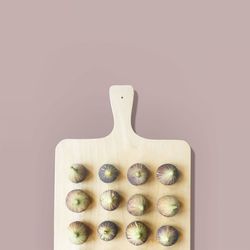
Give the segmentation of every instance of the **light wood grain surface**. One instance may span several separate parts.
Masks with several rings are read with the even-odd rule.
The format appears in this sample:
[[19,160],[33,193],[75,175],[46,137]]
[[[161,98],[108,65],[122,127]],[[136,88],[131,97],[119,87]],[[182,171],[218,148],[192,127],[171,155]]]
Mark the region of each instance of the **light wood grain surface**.
[[[61,141],[56,148],[55,168],[54,245],[54,250],[123,250],[136,249],[140,250],[159,249],[167,249],[156,242],[156,232],[159,227],[163,225],[173,225],[181,232],[180,237],[177,243],[173,246],[168,248],[174,250],[190,250],[190,221],[191,209],[190,205],[191,171],[191,151],[189,146],[185,141],[179,140],[156,140],[146,139],[139,136],[134,132],[131,126],[131,116],[134,92],[132,86],[112,86],[110,89],[110,98],[114,120],[114,127],[111,133],[107,136],[103,138],[93,139],[66,139]],[[69,211],[65,204],[65,199],[68,192],[76,188],[84,189],[92,198],[92,202],[89,208],[85,211],[79,214]],[[148,241],[144,244],[140,246],[134,246],[128,242],[125,236],[125,228],[131,221],[140,220],[146,224],[151,230]],[[83,221],[90,227],[92,232],[87,242],[79,246],[73,244],[69,241],[67,228],[70,223],[77,220]],[[176,216],[169,218],[164,217],[158,213],[156,206],[157,200],[162,196],[167,194],[175,195],[181,202],[182,206],[180,211]],[[126,203],[129,197],[137,193],[141,193],[148,197],[151,204],[149,211],[145,215],[138,217],[134,217],[127,212]],[[156,180],[156,170],[160,165],[166,163],[171,163],[177,166],[181,174],[180,178],[176,184],[169,186],[163,185]],[[151,173],[149,180],[144,184],[140,186],[134,186],[129,183],[126,177],[127,170],[133,163],[143,163],[148,167]],[[122,201],[119,207],[115,210],[110,212],[105,210],[100,206],[99,199],[101,192],[110,189],[118,191],[122,197]],[[120,229],[116,238],[109,242],[105,242],[99,239],[96,231],[99,224],[105,220],[111,220],[117,223]],[[72,163],[81,163],[85,165],[89,171],[89,177],[81,183],[75,184],[70,182],[68,178],[68,169]],[[109,163],[114,165],[119,169],[121,174],[115,182],[108,184],[103,183],[98,176],[98,170],[104,163]],[[164,107],[155,112],[160,112],[164,115]],[[101,127],[101,121],[95,121],[100,123]]]

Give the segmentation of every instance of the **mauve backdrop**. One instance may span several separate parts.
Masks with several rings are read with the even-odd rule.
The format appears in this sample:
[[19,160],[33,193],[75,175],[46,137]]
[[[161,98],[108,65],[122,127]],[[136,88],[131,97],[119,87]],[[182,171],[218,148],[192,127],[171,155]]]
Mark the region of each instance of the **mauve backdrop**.
[[21,0],[7,1],[0,0],[0,144],[0,195],[1,199],[0,218],[0,248],[12,250],[53,250],[53,201],[54,149],[57,142],[64,138],[85,138],[102,137],[111,131],[113,124],[108,94],[109,86],[113,84],[132,84],[138,94],[135,128],[139,135],[150,138],[171,138],[187,140],[193,148],[194,186],[194,250],[249,250],[249,212],[250,208],[249,191],[250,168],[249,163],[250,119],[249,114],[250,100],[249,96],[250,88],[250,39],[249,28],[250,18],[249,11],[250,5],[248,1],[138,1],[87,1]]

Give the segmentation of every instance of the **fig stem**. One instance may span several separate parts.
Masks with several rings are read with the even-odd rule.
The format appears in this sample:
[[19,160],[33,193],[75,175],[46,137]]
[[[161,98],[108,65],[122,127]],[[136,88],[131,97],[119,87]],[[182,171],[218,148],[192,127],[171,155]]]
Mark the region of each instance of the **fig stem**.
[[75,203],[74,201],[75,205],[79,205],[80,204],[80,200],[79,199],[75,199]]
[[142,205],[138,207],[140,208],[139,209],[142,211],[144,211],[144,206]]
[[143,235],[143,233],[139,231],[136,233],[136,238],[139,239],[141,239]]
[[164,237],[164,241],[167,242],[169,242],[169,237]]
[[74,166],[71,166],[72,169],[76,172],[78,172],[78,169],[74,168]]
[[140,172],[136,172],[136,177],[141,177],[141,173]]
[[109,177],[110,175],[111,177],[111,171],[107,170],[105,173],[105,175]]

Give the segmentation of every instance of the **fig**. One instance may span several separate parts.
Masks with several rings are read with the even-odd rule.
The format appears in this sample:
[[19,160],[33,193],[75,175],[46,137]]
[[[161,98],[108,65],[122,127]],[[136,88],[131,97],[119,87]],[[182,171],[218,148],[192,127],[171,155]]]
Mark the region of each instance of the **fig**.
[[127,204],[127,209],[129,213],[135,216],[139,216],[143,215],[148,207],[149,203],[147,199],[141,194],[134,194],[129,200]]
[[148,168],[144,165],[140,163],[136,163],[129,168],[127,173],[127,177],[129,181],[132,185],[140,185],[144,184],[147,180],[149,176],[149,172]]
[[112,190],[108,190],[104,192],[103,192],[100,197],[100,202],[102,207],[106,210],[110,211],[114,210],[119,206],[120,200],[120,196],[116,191]]
[[166,246],[170,246],[174,245],[177,241],[179,236],[179,233],[177,229],[172,226],[165,225],[165,226],[160,227],[157,232],[157,239],[161,245]]
[[179,174],[178,170],[175,165],[169,164],[162,164],[157,170],[157,171],[156,175],[160,183],[161,183],[165,185],[170,185],[174,184],[177,180],[179,176]]
[[80,164],[74,164],[70,166],[69,173],[69,180],[73,182],[74,183],[78,183],[83,181],[87,176],[88,171],[87,170],[84,165]]
[[137,246],[141,245],[147,241],[149,232],[147,227],[143,222],[139,221],[134,221],[127,226],[126,231],[126,237],[129,242],[134,245]]
[[87,209],[90,203],[90,197],[83,191],[79,189],[77,189],[69,192],[66,198],[66,204],[69,210],[70,210],[73,212],[79,213]]
[[113,239],[114,239],[117,234],[118,230],[118,228],[116,224],[110,221],[103,221],[98,227],[97,231],[99,235],[100,239],[104,240],[105,241],[109,241]]
[[177,214],[180,208],[180,203],[176,197],[168,195],[166,195],[162,197],[158,200],[157,206],[159,213],[167,217],[171,217]]
[[83,223],[79,221],[75,221],[70,224],[68,228],[69,234],[69,238],[72,243],[78,245],[83,244],[87,239],[89,235],[89,231],[87,226]]
[[115,181],[119,174],[119,172],[117,168],[110,164],[104,164],[99,170],[99,178],[105,183],[110,183],[114,181]]

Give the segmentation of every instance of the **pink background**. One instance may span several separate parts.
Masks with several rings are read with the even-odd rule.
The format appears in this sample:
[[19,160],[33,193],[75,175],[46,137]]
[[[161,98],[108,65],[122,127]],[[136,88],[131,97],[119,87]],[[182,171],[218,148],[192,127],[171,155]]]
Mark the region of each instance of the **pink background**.
[[249,212],[250,208],[249,191],[250,168],[249,163],[250,120],[249,115],[250,100],[249,96],[250,88],[250,41],[249,28],[250,18],[249,11],[250,5],[248,1],[141,1],[87,1],[21,0],[7,1],[1,0],[0,5],[0,105],[0,195],[1,199],[0,216],[0,248],[12,250],[53,250],[53,193],[54,149],[57,142],[64,138],[85,138],[100,137],[109,133],[113,124],[107,89],[113,84],[132,84],[138,94],[135,128],[139,135],[150,138],[173,138],[186,140],[192,145],[195,183],[194,192],[194,250],[249,250]]

